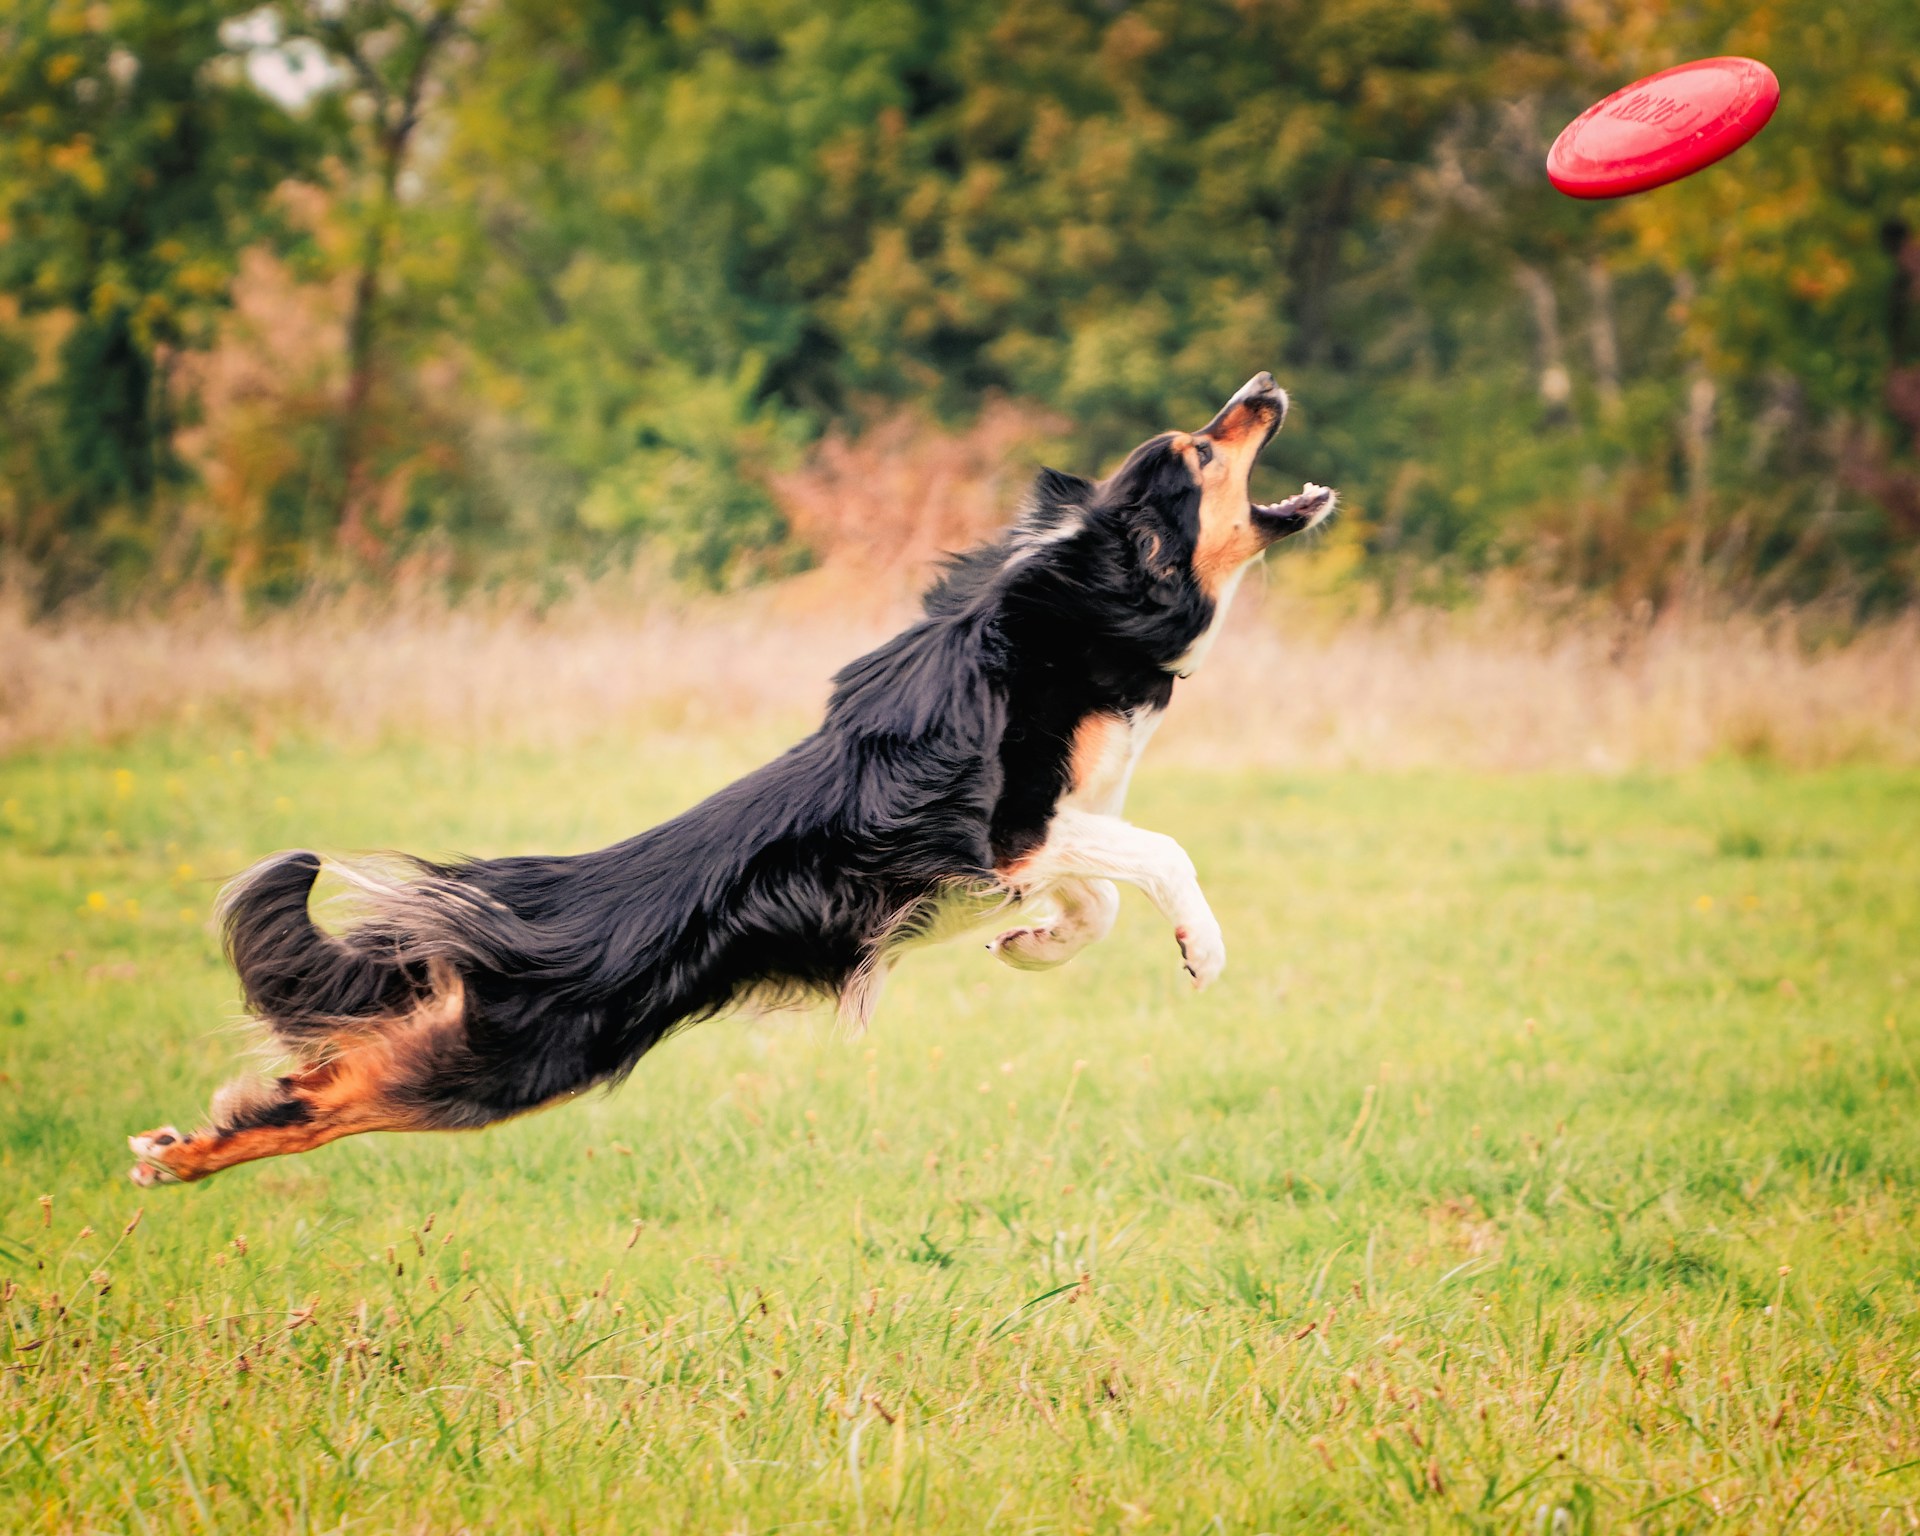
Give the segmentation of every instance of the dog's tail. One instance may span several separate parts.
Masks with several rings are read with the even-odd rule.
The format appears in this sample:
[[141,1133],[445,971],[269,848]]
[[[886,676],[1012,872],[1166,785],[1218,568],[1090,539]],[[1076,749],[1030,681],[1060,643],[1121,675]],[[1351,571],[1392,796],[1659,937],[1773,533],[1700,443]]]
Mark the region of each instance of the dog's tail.
[[287,1045],[311,1044],[355,1020],[390,1016],[418,1000],[427,987],[423,967],[404,958],[394,937],[364,926],[344,939],[327,934],[314,923],[308,909],[309,895],[323,864],[317,853],[301,850],[271,856],[237,879],[221,895],[219,909],[227,954],[240,979],[248,1006]]

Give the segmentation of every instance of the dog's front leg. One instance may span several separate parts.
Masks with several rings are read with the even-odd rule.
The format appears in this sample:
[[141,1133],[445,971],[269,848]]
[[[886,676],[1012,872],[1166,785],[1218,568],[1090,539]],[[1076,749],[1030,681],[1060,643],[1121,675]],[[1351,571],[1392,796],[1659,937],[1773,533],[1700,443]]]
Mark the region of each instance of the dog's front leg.
[[1225,963],[1224,937],[1200,887],[1191,859],[1173,838],[1133,826],[1117,817],[1072,810],[1057,811],[1042,846],[1007,872],[1008,883],[1017,891],[1042,892],[1062,881],[1115,881],[1139,887],[1174,927],[1186,968],[1199,989],[1218,977]]

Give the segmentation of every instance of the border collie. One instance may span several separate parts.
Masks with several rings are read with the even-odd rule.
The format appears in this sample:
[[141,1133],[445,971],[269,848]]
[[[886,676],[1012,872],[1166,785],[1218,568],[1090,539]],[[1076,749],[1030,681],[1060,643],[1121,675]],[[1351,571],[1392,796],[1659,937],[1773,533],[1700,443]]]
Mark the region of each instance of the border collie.
[[1121,882],[1140,887],[1166,918],[1196,988],[1215,980],[1225,961],[1222,933],[1181,847],[1120,817],[1130,776],[1176,685],[1204,659],[1246,568],[1274,543],[1324,520],[1336,496],[1316,484],[1274,505],[1249,502],[1249,471],[1285,417],[1288,397],[1264,371],[1245,384],[1201,431],[1152,437],[1101,483],[1043,469],[1024,513],[1002,538],[951,559],[914,625],[838,674],[822,727],[784,755],[665,824],[596,853],[411,864],[403,879],[347,869],[366,897],[367,915],[342,937],[327,934],[308,915],[320,858],[304,850],[274,856],[238,879],[221,898],[226,946],[250,1007],[294,1065],[284,1076],[239,1079],[215,1095],[207,1127],[186,1136],[169,1127],[130,1137],[136,1183],[191,1181],[248,1160],[303,1151],[360,1131],[477,1128],[624,1077],[668,1033],[742,1003],[831,996],[856,1027],[869,1019],[884,977],[903,946],[1016,915],[988,948],[1018,969],[1057,967],[1111,929]]

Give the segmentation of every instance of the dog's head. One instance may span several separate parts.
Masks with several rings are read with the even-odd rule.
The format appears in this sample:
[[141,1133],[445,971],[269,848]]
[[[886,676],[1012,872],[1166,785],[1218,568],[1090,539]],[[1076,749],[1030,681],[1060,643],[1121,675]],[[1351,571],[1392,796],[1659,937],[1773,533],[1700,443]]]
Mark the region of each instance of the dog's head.
[[1288,398],[1269,373],[1260,372],[1238,390],[1207,425],[1196,431],[1164,433],[1138,446],[1112,475],[1097,485],[1056,471],[1042,470],[1026,514],[1007,548],[1017,559],[1086,530],[1117,538],[1133,550],[1132,570],[1147,580],[1149,601],[1165,606],[1224,596],[1239,572],[1276,542],[1322,523],[1336,507],[1335,492],[1310,482],[1297,494],[1275,503],[1253,503],[1249,489],[1251,470],[1287,415]]
[[929,614],[957,612],[1010,579],[1044,598],[1043,607],[1075,612],[1102,635],[1125,633],[1175,659],[1217,618],[1239,574],[1274,543],[1324,522],[1336,506],[1335,492],[1311,483],[1283,501],[1258,505],[1250,499],[1248,480],[1260,453],[1284,422],[1289,397],[1264,371],[1243,385],[1204,428],[1158,435],[1134,449],[1116,471],[1098,484],[1053,469],[1041,470],[1020,519],[1003,539],[952,558],[925,600]]
[[1309,482],[1300,493],[1275,503],[1254,503],[1249,492],[1250,475],[1259,455],[1284,422],[1289,398],[1269,373],[1260,372],[1239,389],[1206,426],[1196,431],[1163,434],[1141,445],[1099,489],[1099,501],[1128,518],[1143,545],[1148,567],[1163,578],[1186,578],[1210,597],[1220,594],[1239,571],[1278,541],[1320,524],[1335,509],[1335,492]]

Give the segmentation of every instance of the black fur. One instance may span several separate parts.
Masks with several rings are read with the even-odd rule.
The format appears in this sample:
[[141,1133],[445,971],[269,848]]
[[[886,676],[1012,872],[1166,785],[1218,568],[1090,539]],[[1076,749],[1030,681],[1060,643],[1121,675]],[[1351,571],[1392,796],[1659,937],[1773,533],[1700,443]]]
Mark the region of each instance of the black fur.
[[[283,854],[243,879],[226,903],[227,946],[251,1005],[284,1043],[312,1058],[353,1031],[380,1028],[451,995],[457,1012],[408,1048],[402,1079],[386,1089],[425,1125],[477,1126],[624,1075],[669,1032],[753,994],[842,994],[951,890],[995,891],[1001,869],[1040,844],[1068,780],[1074,730],[1089,714],[1165,705],[1175,682],[1170,669],[1213,619],[1213,604],[1193,575],[1200,493],[1173,437],[1146,442],[1104,483],[1043,471],[1026,514],[1002,539],[953,559],[926,597],[921,621],[840,672],[822,727],[782,756],[672,820],[612,847],[574,857],[514,857],[416,866],[411,877],[376,892],[368,922],[336,939],[312,924],[306,900],[321,863],[311,852]],[[271,1103],[250,1107],[248,1124],[275,1113]]]
[[424,968],[401,963],[396,947],[370,924],[354,934],[350,943],[328,936],[311,921],[309,895],[322,869],[321,856],[305,850],[286,853],[255,867],[222,894],[227,954],[241,981],[248,1007],[288,1042],[325,1038],[344,1022],[393,1014],[413,1003],[424,989]]

